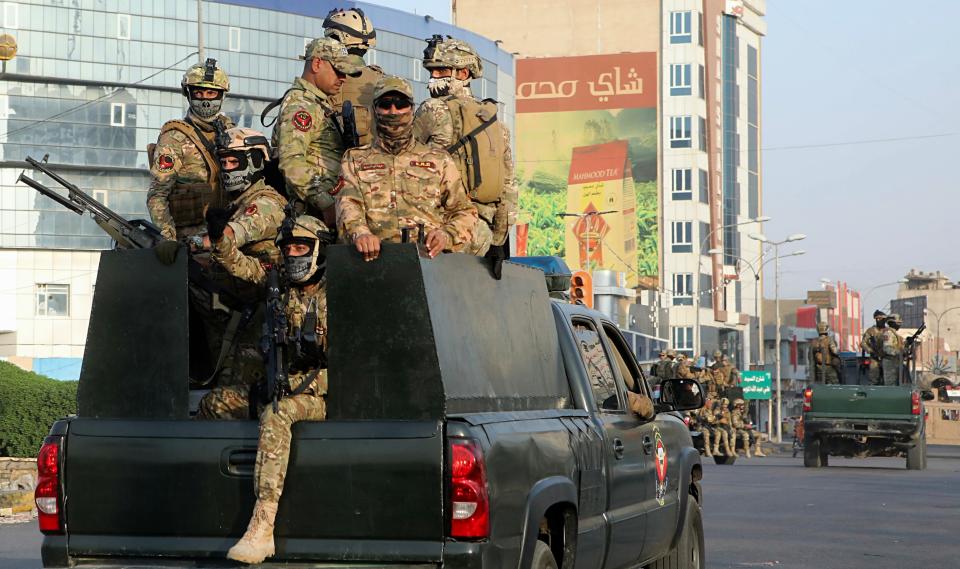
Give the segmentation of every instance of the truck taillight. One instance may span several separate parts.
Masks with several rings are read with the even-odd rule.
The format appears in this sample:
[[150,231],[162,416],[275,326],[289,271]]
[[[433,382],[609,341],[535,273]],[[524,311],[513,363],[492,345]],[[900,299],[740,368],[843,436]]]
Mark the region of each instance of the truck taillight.
[[490,521],[489,510],[489,500],[486,485],[485,467],[478,447],[472,441],[456,440],[451,442],[451,502],[450,507],[451,517],[450,536],[456,538],[476,539],[488,537]]
[[911,413],[914,415],[921,415],[921,398],[919,392],[913,391],[911,398]]
[[813,391],[812,388],[806,388],[803,393],[803,411],[808,412],[812,411],[812,395]]
[[60,493],[60,466],[59,459],[62,437],[58,436],[47,436],[44,441],[37,458],[38,472],[38,480],[35,492],[35,500],[38,512],[39,529],[44,533],[62,533],[63,529]]

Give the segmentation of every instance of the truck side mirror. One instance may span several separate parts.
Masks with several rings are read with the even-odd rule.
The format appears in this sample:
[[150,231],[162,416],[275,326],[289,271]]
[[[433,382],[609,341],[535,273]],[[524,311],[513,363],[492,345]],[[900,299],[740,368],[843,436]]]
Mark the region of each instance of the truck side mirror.
[[701,408],[704,404],[704,399],[703,390],[699,382],[693,379],[664,379],[660,385],[660,394],[658,402],[662,404],[671,406],[674,410],[679,411],[693,410]]

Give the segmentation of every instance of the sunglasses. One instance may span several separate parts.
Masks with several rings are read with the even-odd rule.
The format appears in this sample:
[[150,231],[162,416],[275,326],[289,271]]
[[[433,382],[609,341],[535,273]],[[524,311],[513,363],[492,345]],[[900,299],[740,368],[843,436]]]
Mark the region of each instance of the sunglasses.
[[392,108],[399,110],[403,110],[412,106],[411,100],[401,97],[383,97],[376,102],[376,108],[383,110],[389,110]]

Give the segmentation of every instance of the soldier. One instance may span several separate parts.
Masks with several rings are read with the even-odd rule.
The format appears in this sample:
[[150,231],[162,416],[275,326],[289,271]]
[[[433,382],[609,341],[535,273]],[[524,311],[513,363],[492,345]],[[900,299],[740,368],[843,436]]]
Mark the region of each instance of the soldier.
[[737,439],[742,440],[746,458],[751,458],[751,444],[750,433],[745,420],[745,403],[743,399],[738,398],[733,401],[733,410],[731,414],[731,424],[733,439],[732,445],[735,449]]
[[[712,400],[709,414],[706,416],[706,420],[710,427],[711,437],[713,441],[713,445],[712,456],[725,456],[730,447],[729,442],[729,432],[725,425],[720,422],[723,417],[722,406],[720,400]],[[723,448],[721,449],[721,444],[722,442]]]
[[742,420],[749,436],[750,445],[754,447],[753,454],[758,457],[765,457],[766,455],[763,451],[761,443],[765,436],[764,434],[757,431],[753,423],[749,413],[749,407],[744,404],[741,407]]
[[651,364],[650,370],[650,376],[653,378],[657,378],[656,381],[659,382],[660,374],[659,368],[663,365],[666,360],[666,350],[661,350],[658,354],[658,361]]
[[371,145],[348,150],[343,158],[341,178],[334,192],[337,196],[338,223],[343,234],[369,262],[379,255],[381,241],[400,242],[403,229],[423,226],[425,243],[431,258],[445,250],[460,251],[471,241],[477,222],[477,210],[467,197],[452,157],[442,149],[419,142],[413,138],[413,92],[409,84],[400,77],[384,76],[376,85],[374,96],[376,138]]
[[882,332],[881,350],[882,356],[881,365],[882,385],[898,385],[903,358],[904,340],[897,332],[903,323],[899,314],[892,313],[885,319],[886,327]]
[[285,183],[288,198],[298,202],[298,211],[302,210],[324,220],[327,226],[333,227],[335,219],[334,199],[332,192],[338,180],[341,159],[345,150],[339,125],[335,120],[331,98],[339,93],[346,76],[358,76],[365,64],[360,57],[348,53],[343,44],[332,38],[318,38],[308,43],[303,58],[305,62],[301,76],[295,80],[282,99],[279,116],[272,135],[272,142]]
[[[351,102],[357,138],[355,146],[368,145],[372,140],[372,123],[371,110],[373,102],[373,90],[376,83],[384,74],[381,68],[374,65],[366,65],[361,70],[360,76],[352,77],[348,76],[344,81],[339,93],[331,97],[330,103],[337,112],[342,113],[343,103],[347,101]],[[329,12],[323,23],[324,36],[334,38],[344,45],[350,54],[363,57],[369,49],[376,47],[376,31],[369,17],[358,7],[348,9],[334,9]],[[349,120],[346,115],[343,120]],[[349,146],[351,141],[345,141]]]
[[[226,553],[228,558],[246,563],[259,563],[274,554],[274,524],[288,466],[293,424],[300,421],[323,421],[326,417],[325,397],[327,390],[327,377],[324,353],[327,344],[326,307],[324,270],[324,248],[329,238],[329,232],[322,222],[310,216],[302,215],[283,226],[277,239],[290,285],[283,300],[289,330],[298,331],[290,339],[298,344],[287,352],[292,356],[287,375],[287,385],[282,386],[284,395],[278,402],[276,412],[272,404],[253,403],[259,410],[260,431],[254,475],[256,503],[244,536]],[[249,386],[217,387],[202,398],[197,415],[197,419],[246,419],[250,411],[251,390]],[[257,258],[240,254],[233,239],[219,239],[216,245],[224,257],[239,259],[256,282],[266,281],[266,271]]]
[[[704,442],[704,455],[708,457],[713,457],[712,442],[712,423],[716,421],[712,416],[712,408],[713,401],[708,397],[705,401],[704,406],[691,414],[696,418],[696,426],[702,434]],[[690,427],[693,428],[693,422]]]
[[725,456],[734,457],[738,456],[736,449],[736,432],[733,426],[732,419],[732,413],[730,407],[730,402],[728,398],[722,397],[719,403],[718,423],[719,429],[723,431],[722,435],[724,447]]
[[724,377],[725,387],[734,387],[739,385],[740,379],[739,371],[730,361],[727,355],[722,355],[721,360],[721,369]]
[[880,366],[882,358],[882,336],[885,325],[886,314],[879,310],[875,310],[873,317],[875,321],[875,325],[867,329],[862,336],[861,347],[862,353],[869,358],[867,360],[868,368],[867,373],[871,384],[878,385],[881,383],[881,373]]
[[675,372],[674,377],[680,379],[693,379],[696,377],[692,371],[686,354],[680,354],[678,357],[678,361]]
[[229,90],[229,78],[213,59],[207,59],[204,64],[195,64],[186,71],[181,82],[182,92],[189,102],[189,110],[183,120],[171,120],[164,124],[156,144],[148,147],[152,178],[147,195],[147,208],[153,221],[160,229],[162,235],[167,241],[157,247],[157,255],[165,262],[172,263],[178,247],[176,242],[204,232],[204,210],[206,206],[222,207],[225,202],[219,183],[219,167],[216,155],[215,137],[218,129],[225,130],[234,126],[230,118],[220,112],[225,95]]
[[429,39],[423,58],[423,65],[431,74],[429,88],[432,98],[423,102],[417,111],[414,129],[416,138],[422,142],[431,142],[445,148],[453,154],[469,196],[477,207],[480,220],[472,242],[467,250],[469,254],[484,255],[492,259],[494,276],[500,279],[502,261],[509,257],[508,230],[516,223],[518,204],[518,190],[514,181],[509,131],[497,118],[497,102],[490,99],[480,101],[473,96],[469,86],[471,79],[481,79],[483,71],[482,62],[476,51],[466,42],[436,35]]
[[818,338],[811,341],[809,348],[809,360],[811,367],[810,379],[815,383],[830,384],[839,384],[840,362],[838,348],[836,343],[829,331],[827,323],[821,322],[817,324]]

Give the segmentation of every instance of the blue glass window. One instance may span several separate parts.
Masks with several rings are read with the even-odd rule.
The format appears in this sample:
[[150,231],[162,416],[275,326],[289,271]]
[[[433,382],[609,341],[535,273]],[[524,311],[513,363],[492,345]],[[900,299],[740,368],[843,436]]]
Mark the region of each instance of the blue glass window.
[[691,43],[692,39],[691,25],[692,15],[692,11],[678,11],[670,13],[670,44],[676,44]]
[[689,95],[692,93],[691,78],[691,70],[692,66],[689,64],[670,64],[670,95],[675,96]]
[[692,144],[692,118],[689,116],[676,116],[670,118],[670,148],[690,148]]

